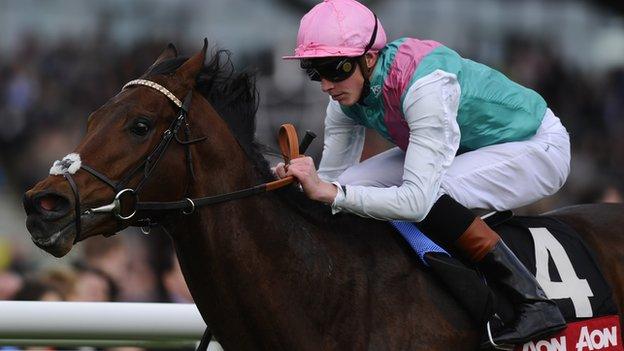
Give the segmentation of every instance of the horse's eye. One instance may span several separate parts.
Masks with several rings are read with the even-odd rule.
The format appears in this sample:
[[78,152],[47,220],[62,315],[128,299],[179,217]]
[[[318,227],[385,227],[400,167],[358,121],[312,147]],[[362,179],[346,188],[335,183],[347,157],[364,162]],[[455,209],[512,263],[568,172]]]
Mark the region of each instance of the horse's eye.
[[146,136],[150,129],[150,125],[144,121],[139,120],[135,122],[131,129],[132,133],[138,136]]

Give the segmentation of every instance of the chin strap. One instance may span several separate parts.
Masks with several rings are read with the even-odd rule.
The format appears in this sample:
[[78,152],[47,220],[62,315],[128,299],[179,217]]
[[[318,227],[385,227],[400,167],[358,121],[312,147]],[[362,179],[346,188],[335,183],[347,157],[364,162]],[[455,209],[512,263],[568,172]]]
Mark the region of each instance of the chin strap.
[[370,93],[370,78],[372,71],[368,66],[366,60],[366,53],[371,49],[375,42],[377,36],[378,28],[378,21],[377,17],[375,13],[373,13],[374,21],[374,26],[372,34],[368,44],[365,46],[363,54],[359,58],[358,63],[362,72],[364,78],[364,82],[362,92],[359,99],[357,103],[363,105],[365,105],[364,101]]
[[362,90],[362,92],[359,99],[357,103],[365,106],[366,104],[364,100],[367,98],[370,93],[370,83],[368,79],[366,78],[365,78]]
[[370,93],[370,77],[372,73],[372,69],[367,66],[365,54],[360,57],[358,61],[358,65],[359,65],[362,72],[363,78],[364,76],[364,81],[361,95],[357,103],[361,105],[366,105],[364,101]]

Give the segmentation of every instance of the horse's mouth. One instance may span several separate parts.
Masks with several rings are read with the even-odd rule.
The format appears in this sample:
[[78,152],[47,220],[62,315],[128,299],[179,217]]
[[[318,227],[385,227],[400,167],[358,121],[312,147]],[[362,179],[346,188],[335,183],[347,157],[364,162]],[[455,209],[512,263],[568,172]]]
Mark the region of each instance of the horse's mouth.
[[76,234],[75,225],[75,221],[70,220],[62,226],[54,222],[46,222],[35,216],[28,216],[26,222],[26,226],[31,235],[31,239],[36,246],[53,255],[56,257],[61,257],[65,255],[71,250]]
[[64,230],[68,230],[67,229],[71,223],[69,223],[66,227],[50,236],[46,238],[41,238],[31,237],[32,241],[38,246],[41,248],[45,248],[48,247],[53,246],[57,243],[59,238]]
[[[61,221],[47,222],[42,220],[36,216],[28,216],[26,223],[27,228],[31,234],[31,239],[36,246],[58,258],[65,256],[72,248],[76,240],[77,230],[75,216],[67,216]],[[83,214],[81,217],[81,231],[79,241],[91,234],[89,234],[97,225],[98,220],[96,216]]]

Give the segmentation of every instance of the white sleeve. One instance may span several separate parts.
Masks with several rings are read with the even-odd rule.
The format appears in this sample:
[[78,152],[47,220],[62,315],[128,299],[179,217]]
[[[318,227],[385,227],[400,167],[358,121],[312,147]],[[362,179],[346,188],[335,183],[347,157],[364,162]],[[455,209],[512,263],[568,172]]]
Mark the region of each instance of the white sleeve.
[[359,162],[364,144],[365,127],[358,124],[343,113],[338,102],[331,100],[328,105],[325,121],[324,138],[324,146],[321,160],[319,165],[318,174],[321,179],[329,182],[334,181],[349,167]]
[[443,71],[437,70],[415,82],[407,91],[403,104],[404,115],[410,129],[409,142],[405,158],[404,171],[401,185],[387,188],[381,188],[362,186],[346,186],[346,193],[339,192],[332,205],[333,212],[343,211],[352,213],[365,217],[370,217],[385,220],[402,220],[419,222],[424,219],[437,199],[442,177],[451,164],[459,147],[460,133],[457,120],[460,92],[460,87],[455,75]]

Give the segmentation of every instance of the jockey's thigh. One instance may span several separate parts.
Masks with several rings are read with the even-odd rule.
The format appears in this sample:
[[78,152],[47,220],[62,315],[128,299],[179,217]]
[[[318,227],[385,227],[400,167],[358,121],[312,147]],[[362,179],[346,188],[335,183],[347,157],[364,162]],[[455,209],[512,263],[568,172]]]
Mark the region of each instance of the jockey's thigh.
[[355,185],[362,186],[383,187],[400,186],[402,182],[403,169],[405,160],[405,152],[398,147],[395,147],[369,158],[362,162],[348,168],[338,177],[337,181],[343,185]]
[[460,203],[469,208],[481,208],[503,210],[515,208],[526,205],[553,194],[561,188],[567,178],[570,168],[570,149],[569,136],[565,128],[551,110],[547,109],[541,126],[533,137],[525,141],[503,143],[485,147],[459,155],[454,160],[442,179],[440,194],[446,193]]

